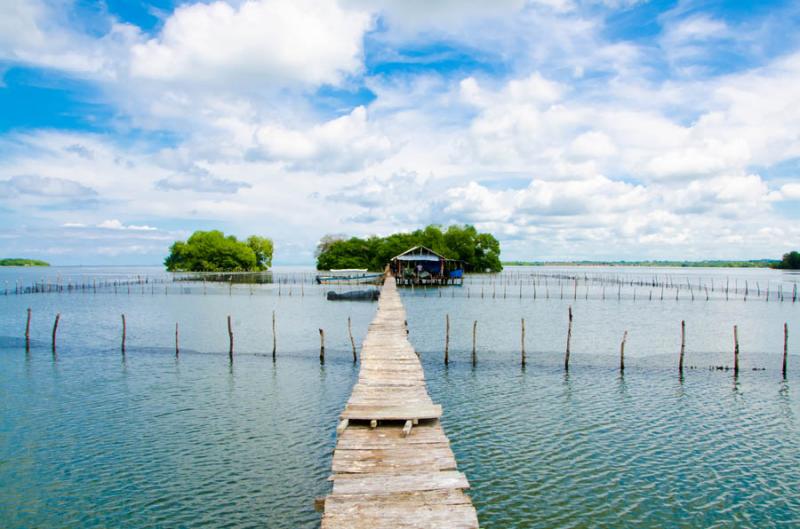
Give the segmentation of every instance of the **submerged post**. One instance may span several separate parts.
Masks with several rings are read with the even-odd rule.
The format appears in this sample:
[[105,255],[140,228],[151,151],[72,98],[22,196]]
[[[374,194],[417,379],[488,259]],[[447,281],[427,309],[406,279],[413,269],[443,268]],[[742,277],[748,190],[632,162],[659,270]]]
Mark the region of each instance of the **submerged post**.
[[565,361],[564,367],[567,372],[569,368],[570,352],[571,341],[573,318],[572,309],[569,305],[568,312],[568,330],[566,346]]
[[320,340],[320,362],[324,364],[324,355],[325,351],[324,342],[324,330],[320,328],[319,330]]
[[681,320],[681,342],[679,362],[679,374],[682,375],[684,366],[685,346],[685,320]]
[[448,366],[449,360],[449,339],[450,327],[449,312],[446,316],[446,330],[445,337],[444,360],[444,364]]
[[521,320],[521,366],[525,368],[526,362],[525,339],[525,320],[523,317]]
[[121,351],[123,355],[124,355],[126,351],[126,319],[124,314],[121,315],[122,324],[122,328]]
[[56,351],[56,341],[58,325],[60,320],[60,313],[57,313],[55,319],[53,328],[52,333],[52,351],[55,355]]
[[477,362],[476,349],[476,341],[477,321],[476,319],[473,323],[472,344],[472,365],[475,366]]
[[175,352],[177,358],[179,355],[179,326],[178,322],[176,322],[175,329]]
[[273,344],[272,353],[273,361],[276,357],[276,351],[277,347],[276,338],[276,313],[273,309],[272,314],[272,332]]
[[351,318],[349,316],[348,318],[348,329],[349,337],[351,342],[353,358],[353,362],[356,363],[357,361],[357,354],[356,347],[352,332],[351,322]]
[[627,329],[626,331],[625,329],[620,347],[620,372],[624,372],[625,367],[624,360],[624,352],[628,333]]
[[787,376],[787,367],[788,345],[788,323],[784,323],[784,343],[783,354],[782,371],[782,375],[785,380]]
[[738,375],[739,369],[739,351],[738,330],[738,326],[734,325],[733,329],[734,335],[734,375]]
[[30,328],[32,312],[30,307],[27,310],[27,316],[25,332],[25,342],[26,352],[29,352],[30,348]]
[[229,339],[229,357],[231,361],[233,361],[234,343],[234,337],[233,333],[231,316],[229,314],[227,317],[227,324]]

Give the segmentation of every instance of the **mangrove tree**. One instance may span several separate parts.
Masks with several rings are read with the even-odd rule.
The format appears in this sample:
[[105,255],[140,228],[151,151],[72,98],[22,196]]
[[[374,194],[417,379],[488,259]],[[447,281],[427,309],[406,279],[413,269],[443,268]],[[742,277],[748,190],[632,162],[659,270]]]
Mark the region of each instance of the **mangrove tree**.
[[430,225],[425,228],[408,233],[397,233],[385,237],[371,236],[365,239],[338,235],[327,235],[322,238],[317,248],[317,269],[322,270],[356,268],[364,268],[375,271],[381,271],[392,258],[415,246],[425,246],[447,258],[465,261],[467,270],[478,272],[498,272],[502,270],[500,258],[500,244],[494,236],[488,233],[479,233],[473,225],[452,225],[445,229],[436,225]]
[[223,232],[216,230],[210,231],[196,231],[185,241],[176,241],[170,248],[170,253],[164,262],[168,271],[217,272],[244,271],[260,271],[268,269],[271,265],[273,253],[273,243],[270,239],[253,235],[245,241],[240,241],[233,235],[225,236]]

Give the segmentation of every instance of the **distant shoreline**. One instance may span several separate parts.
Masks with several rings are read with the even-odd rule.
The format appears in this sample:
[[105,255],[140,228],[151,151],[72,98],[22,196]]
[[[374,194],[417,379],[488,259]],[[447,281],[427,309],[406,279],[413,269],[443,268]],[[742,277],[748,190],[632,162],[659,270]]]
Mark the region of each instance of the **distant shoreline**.
[[663,267],[686,268],[769,268],[779,263],[780,260],[766,259],[758,260],[744,260],[740,261],[728,260],[682,261],[657,260],[651,261],[537,261],[502,261],[503,266],[610,266],[633,267]]
[[6,258],[4,259],[0,259],[0,267],[48,267],[51,265],[47,262],[43,261],[34,259],[16,258]]

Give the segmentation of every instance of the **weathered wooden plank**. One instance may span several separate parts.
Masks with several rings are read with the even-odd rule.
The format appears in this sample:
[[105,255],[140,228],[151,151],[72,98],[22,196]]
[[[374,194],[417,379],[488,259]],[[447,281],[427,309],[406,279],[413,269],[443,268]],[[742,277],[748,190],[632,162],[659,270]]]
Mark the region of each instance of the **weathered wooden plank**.
[[444,489],[442,490],[373,495],[367,494],[335,495],[328,496],[325,500],[325,507],[332,509],[347,509],[365,503],[379,507],[406,506],[414,504],[421,505],[456,505],[471,504],[471,499],[466,493],[459,489]]
[[400,405],[394,406],[389,404],[383,405],[374,405],[348,404],[341,415],[341,419],[360,420],[396,420],[419,419],[433,419],[441,417],[442,410],[440,405],[418,405],[414,406]]
[[378,431],[373,431],[363,426],[352,425],[338,438],[337,449],[356,449],[360,447],[365,449],[401,447],[415,444],[426,445],[444,445],[449,446],[449,441],[439,425],[430,425],[422,423],[414,428],[409,436],[402,438],[402,429],[398,426],[382,426]]
[[368,474],[364,475],[352,474],[340,474],[334,476],[333,494],[382,494],[449,489],[469,489],[469,484],[464,474],[457,471],[441,471],[401,475],[393,474]]
[[381,449],[347,449],[337,448],[334,454],[332,465],[333,472],[352,473],[363,473],[367,472],[380,473],[389,473],[408,472],[412,470],[419,472],[430,472],[456,469],[456,462],[451,449],[446,444],[435,447],[428,445],[408,445],[410,446]]
[[384,507],[376,507],[369,504],[362,504],[346,510],[340,514],[333,508],[329,514],[327,509],[322,521],[321,529],[337,529],[341,528],[354,529],[474,529],[479,527],[475,509],[470,505],[465,504],[451,505],[404,505]]

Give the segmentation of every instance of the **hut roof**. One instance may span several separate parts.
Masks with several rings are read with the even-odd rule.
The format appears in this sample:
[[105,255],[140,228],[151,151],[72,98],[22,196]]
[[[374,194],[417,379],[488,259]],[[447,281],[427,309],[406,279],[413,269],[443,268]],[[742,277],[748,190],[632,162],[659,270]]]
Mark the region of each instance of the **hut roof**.
[[392,260],[409,261],[431,261],[450,260],[439,254],[424,246],[415,246],[393,258]]

